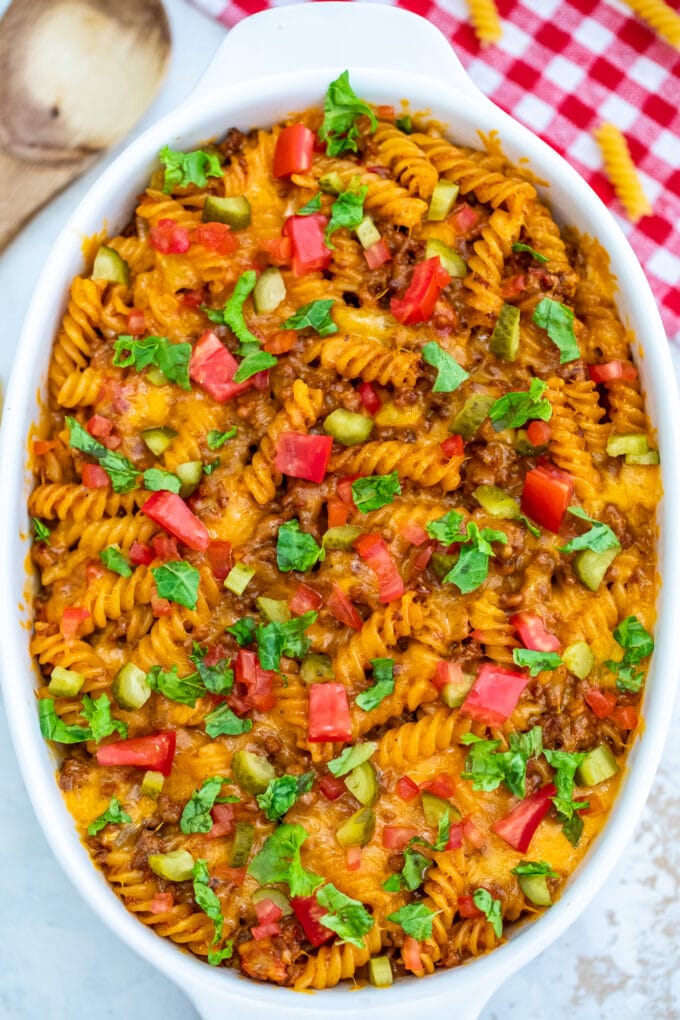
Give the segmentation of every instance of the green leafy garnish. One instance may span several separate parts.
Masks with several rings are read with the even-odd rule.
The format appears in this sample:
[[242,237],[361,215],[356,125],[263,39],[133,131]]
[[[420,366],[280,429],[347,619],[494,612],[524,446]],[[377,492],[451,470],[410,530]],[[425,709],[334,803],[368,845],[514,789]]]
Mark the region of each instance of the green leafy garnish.
[[207,650],[194,642],[192,652],[189,657],[196,667],[198,675],[208,692],[222,696],[228,694],[232,691],[234,680],[234,674],[229,660],[222,658],[210,665],[206,665]]
[[624,692],[637,693],[641,688],[644,678],[643,671],[634,669],[636,665],[649,656],[654,651],[654,642],[652,637],[640,622],[636,616],[628,616],[614,630],[613,635],[618,644],[625,650],[621,661],[608,660],[604,663],[616,676],[616,683],[617,689]]
[[414,891],[419,888],[424,880],[427,869],[432,866],[433,861],[409,846],[404,851],[404,864],[401,872],[393,874],[382,884],[385,891],[398,892],[403,889]]
[[269,820],[276,822],[286,814],[302,794],[307,792],[311,789],[315,776],[312,771],[299,776],[286,775],[272,779],[263,793],[257,795],[257,802]]
[[473,894],[473,901],[476,907],[485,914],[495,933],[498,938],[502,938],[503,924],[500,900],[496,899],[485,888],[477,888]]
[[437,369],[437,377],[431,392],[453,392],[470,376],[458,363],[455,358],[442,348],[440,344],[435,341],[430,341],[424,345],[421,352],[423,360],[428,364]]
[[108,808],[92,822],[89,825],[87,829],[88,835],[93,836],[100,832],[107,824],[113,824],[117,825],[121,824],[130,823],[132,820],[131,816],[124,811],[115,796],[111,798]]
[[325,552],[322,547],[318,546],[312,535],[301,531],[298,519],[292,519],[281,526],[278,531],[276,553],[278,569],[283,572],[308,570],[318,562],[325,559]]
[[527,244],[518,242],[512,244],[512,250],[515,252],[525,252],[529,254],[537,261],[544,264],[548,262],[550,258],[535,250]]
[[543,298],[536,306],[533,316],[534,323],[540,327],[545,329],[550,339],[560,349],[560,365],[580,358],[580,351],[574,331],[574,312],[562,304],[549,298]]
[[279,671],[281,654],[294,658],[302,658],[309,649],[311,641],[304,636],[304,631],[310,627],[317,619],[317,612],[309,611],[284,623],[272,622],[265,625],[258,623],[256,633],[258,645],[259,662],[263,669]]
[[407,114],[396,119],[395,123],[397,128],[406,134],[411,134],[413,130],[412,117]]
[[369,932],[375,923],[373,918],[360,901],[355,900],[347,896],[335,887],[332,883],[328,883],[316,892],[316,899],[320,906],[329,912],[319,918],[320,924],[339,935],[339,944],[349,943],[360,949],[364,948],[364,936]]
[[496,432],[509,428],[516,428],[522,426],[528,421],[537,419],[547,421],[551,419],[552,409],[550,402],[542,397],[547,388],[547,384],[538,378],[533,378],[527,391],[511,391],[495,401],[489,409],[489,416]]
[[143,472],[143,481],[144,487],[149,491],[168,491],[179,495],[181,487],[181,480],[174,474],[158,468],[151,468]]
[[105,693],[95,700],[85,693],[82,699],[82,705],[81,712],[90,725],[91,736],[97,743],[114,732],[118,732],[122,738],[126,738],[128,733],[128,727],[126,723],[111,716],[111,701]]
[[200,788],[194,792],[184,808],[180,821],[181,831],[186,834],[195,833],[207,833],[212,829],[213,821],[210,813],[218,798],[220,803],[238,803],[240,799],[234,795],[219,798],[222,786],[232,781],[222,776],[217,776],[205,779]]
[[467,525],[466,535],[464,539],[456,538],[455,541],[464,541],[458,560],[452,569],[443,577],[443,583],[453,583],[458,587],[462,594],[466,594],[474,590],[482,584],[487,577],[489,560],[494,553],[491,543],[495,541],[505,545],[508,540],[504,532],[497,530],[484,528],[480,531],[476,523],[471,521]]
[[188,563],[181,561],[170,561],[160,566],[150,569],[156,584],[159,597],[166,598],[191,610],[196,608],[200,578],[200,572]]
[[273,355],[263,350],[258,343],[248,343],[242,345],[239,353],[243,354],[243,359],[240,364],[233,377],[233,381],[237,383],[243,382],[260,372],[269,369],[277,364],[277,358]]
[[296,215],[307,216],[319,212],[321,208],[321,193],[317,192],[308,202],[296,211]]
[[429,522],[426,526],[426,530],[429,536],[445,546],[451,545],[454,542],[461,542],[465,541],[465,531],[462,530],[464,521],[463,515],[456,511],[452,510],[442,517]]
[[223,170],[216,154],[200,150],[188,152],[177,151],[165,146],[159,151],[159,159],[165,170],[163,191],[167,194],[175,187],[184,187],[193,184],[200,188],[206,188],[208,177],[223,177]]
[[372,475],[359,478],[354,481],[351,486],[354,501],[356,506],[363,514],[380,508],[392,502],[396,496],[402,492],[397,471],[384,475]]
[[355,700],[357,705],[364,711],[368,712],[380,705],[384,699],[394,693],[394,660],[390,658],[377,658],[370,661],[373,672],[373,684],[358,695]]
[[620,543],[612,529],[605,524],[590,517],[579,507],[573,506],[568,508],[568,512],[572,515],[593,525],[587,532],[571,540],[564,547],[557,547],[559,552],[570,553],[585,549],[589,549],[596,552],[601,552],[614,548],[620,548]]
[[113,364],[118,367],[126,367],[133,366],[138,373],[150,365],[159,369],[168,381],[175,383],[185,390],[191,390],[188,369],[192,348],[190,343],[171,343],[166,337],[154,336],[140,338],[129,335],[120,335],[114,343]]
[[222,704],[214,711],[205,717],[205,725],[206,733],[213,739],[221,735],[239,735],[250,731],[253,725],[252,720],[247,718],[243,719],[237,716],[227,704]]
[[406,905],[388,916],[387,920],[392,921],[400,925],[405,934],[421,941],[432,937],[433,919],[439,911],[434,911],[427,907],[423,902]]
[[372,132],[377,129],[377,120],[369,105],[355,94],[349,82],[349,73],[346,69],[338,78],[329,85],[324,105],[324,118],[318,133],[321,140],[327,143],[328,156],[337,156],[347,151],[358,152],[357,142],[359,132],[356,122],[361,116],[368,116],[371,122]]
[[38,701],[39,722],[41,733],[44,738],[58,743],[67,744],[77,743],[92,739],[92,732],[89,727],[66,724],[56,713],[53,699],[45,698]]
[[338,332],[338,328],[330,314],[331,309],[335,303],[333,299],[319,299],[305,305],[300,308],[282,324],[282,329],[292,329],[301,330],[309,328],[314,329],[320,337],[324,337]]
[[257,277],[255,270],[247,270],[241,274],[225,307],[221,311],[209,309],[203,305],[201,308],[213,322],[218,322],[230,328],[241,344],[253,344],[260,345],[259,339],[248,328],[243,315],[243,307],[246,300],[256,285]]
[[257,622],[254,618],[248,617],[243,617],[230,626],[226,627],[226,632],[230,633],[236,640],[240,647],[244,647],[252,643],[255,639],[257,626]]
[[213,451],[220,449],[227,441],[235,437],[237,433],[237,427],[235,426],[227,431],[223,432],[214,429],[207,432],[206,440],[208,448]]
[[210,886],[210,878],[206,859],[197,859],[194,864],[193,879],[193,886],[194,898],[198,907],[214,922],[214,933],[211,945],[216,945],[222,938],[224,920],[219,899]]
[[351,746],[346,747],[339,756],[328,763],[328,769],[334,776],[338,777],[343,776],[370,759],[377,749],[378,745],[373,741],[368,741]]
[[368,189],[366,185],[355,191],[351,190],[343,191],[338,195],[331,208],[331,216],[324,233],[325,240],[328,247],[333,248],[330,238],[335,231],[341,228],[355,229],[361,223],[364,217],[364,202]]
[[196,673],[190,675],[186,677],[179,677],[177,665],[173,665],[169,671],[164,671],[160,665],[154,665],[147,674],[146,680],[149,687],[174,702],[186,705],[193,708],[200,697],[204,696],[206,692]]
[[531,676],[534,677],[543,671],[549,671],[557,669],[562,663],[561,657],[556,652],[545,652],[526,649],[515,648],[513,651],[513,662],[518,666],[528,668]]
[[203,472],[206,476],[210,476],[216,468],[220,466],[220,458],[216,458],[211,462],[203,464]]
[[509,750],[502,752],[497,750],[500,745],[499,741],[480,738],[471,733],[464,734],[460,742],[470,746],[462,778],[472,780],[474,790],[493,791],[503,782],[516,797],[523,799],[526,795],[526,774],[527,764],[530,758],[539,756],[542,752],[542,727],[536,726],[526,733],[511,733],[508,740]]
[[324,882],[320,876],[308,871],[302,866],[300,849],[309,836],[304,827],[298,824],[292,825],[283,823],[266,839],[262,848],[249,864],[248,871],[262,885],[281,882],[288,885],[292,896],[310,896]]
[[112,545],[102,549],[99,553],[99,557],[104,566],[123,577],[132,577],[133,571],[128,561],[123,554],[118,545]]
[[544,754],[547,761],[556,771],[553,781],[557,790],[556,796],[551,799],[557,810],[559,818],[563,823],[563,831],[566,836],[574,845],[578,845],[583,827],[583,821],[576,812],[580,809],[589,807],[589,801],[578,802],[571,800],[575,783],[574,779],[576,771],[585,759],[586,753],[571,753],[560,750],[553,750],[545,749]]
[[555,872],[550,864],[544,861],[522,861],[511,869],[511,873],[518,875],[531,876],[559,877],[557,872]]
[[95,439],[72,417],[66,415],[65,422],[69,430],[70,442],[71,447],[96,458],[111,480],[114,491],[118,493],[125,493],[135,488],[140,471],[124,456],[109,450]]
[[49,543],[52,530],[36,517],[32,517],[33,528],[35,541]]

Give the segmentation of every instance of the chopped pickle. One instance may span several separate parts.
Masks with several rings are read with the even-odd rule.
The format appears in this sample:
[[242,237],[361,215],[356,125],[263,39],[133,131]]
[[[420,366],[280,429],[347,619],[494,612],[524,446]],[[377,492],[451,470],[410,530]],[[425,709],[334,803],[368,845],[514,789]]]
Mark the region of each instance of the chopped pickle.
[[359,225],[355,228],[355,233],[363,248],[367,249],[381,240],[381,235],[370,216],[365,216]]
[[393,984],[393,975],[389,958],[385,956],[371,957],[368,962],[368,974],[370,983],[376,987],[387,987]]
[[304,683],[308,685],[326,680],[334,678],[334,674],[331,659],[326,655],[318,653],[309,653],[302,659],[300,670],[300,675]]
[[451,277],[456,278],[464,278],[467,274],[467,265],[460,255],[449,246],[437,238],[430,237],[427,241],[425,254],[427,259],[438,257],[442,266]]
[[601,783],[615,775],[620,770],[615,758],[609,747],[605,744],[600,744],[588,753],[582,764],[578,768],[576,774],[577,781],[581,786],[591,787]]
[[168,380],[162,371],[156,366],[151,365],[147,370],[146,375],[147,380],[153,385],[158,386],[165,385]]
[[236,230],[243,229],[251,223],[251,206],[246,196],[226,197],[220,197],[208,195],[203,206],[202,217],[202,222],[219,222],[224,223]]
[[113,248],[103,245],[98,250],[95,257],[91,277],[95,280],[104,280],[129,287],[130,279],[130,273],[128,263]]
[[248,860],[254,839],[254,825],[244,822],[236,822],[232,843],[228,854],[227,861],[229,868],[238,869],[244,867]]
[[345,446],[352,446],[365,441],[371,433],[374,423],[372,419],[362,414],[339,408],[329,414],[323,422],[324,430]]
[[147,859],[148,865],[155,874],[164,879],[175,882],[186,881],[192,878],[194,867],[194,859],[188,851],[180,849],[166,853],[149,855]]
[[567,647],[562,654],[562,659],[568,670],[580,679],[584,679],[590,672],[595,664],[595,657],[589,645],[584,641],[580,641],[572,644]]
[[647,453],[649,449],[646,435],[642,434],[611,434],[607,440],[606,451],[608,455],[614,457],[626,455],[642,455]]
[[504,303],[499,314],[489,341],[489,350],[498,358],[508,361],[515,361],[519,350],[520,334],[520,309],[516,306]]
[[427,218],[431,222],[441,222],[449,215],[458,196],[460,190],[458,183],[440,177],[433,191],[430,201]]
[[537,454],[546,452],[548,448],[547,444],[543,444],[535,447],[528,438],[528,432],[523,429],[518,429],[516,434],[515,445],[515,449],[520,456],[533,456]]
[[354,797],[363,805],[369,807],[373,805],[378,798],[379,792],[377,777],[374,767],[367,761],[353,769],[345,779],[345,784]]
[[424,406],[419,402],[406,406],[399,406],[388,400],[378,411],[375,416],[375,423],[381,427],[408,428],[415,427],[422,423]]
[[344,190],[343,182],[339,174],[335,171],[319,178],[318,183],[319,189],[324,193],[338,195]]
[[287,602],[282,600],[277,600],[264,597],[257,597],[255,601],[260,614],[269,622],[284,623],[288,622],[291,617],[290,611]]
[[422,804],[425,820],[428,826],[437,827],[445,812],[448,811],[450,819],[454,821],[459,820],[461,816],[459,811],[448,801],[425,790],[421,795]]
[[322,544],[325,549],[346,550],[351,548],[354,541],[358,538],[361,533],[361,529],[352,525],[340,525],[328,529],[322,539]]
[[430,568],[438,579],[441,580],[453,569],[457,561],[457,557],[453,555],[439,552],[434,552],[431,557],[429,563]]
[[459,682],[453,681],[448,682],[440,691],[440,697],[442,701],[447,707],[452,709],[460,706],[465,699],[474,681],[474,676],[463,674]]
[[593,592],[597,591],[610,565],[621,550],[619,546],[599,552],[589,549],[585,549],[576,553],[573,562],[573,569],[576,576],[583,586]]
[[76,671],[66,669],[59,666],[54,666],[48,686],[50,693],[57,697],[73,697],[77,695],[82,688],[85,681],[85,677]]
[[624,458],[625,464],[646,465],[658,465],[660,462],[659,453],[655,450],[649,450],[642,454],[626,454]]
[[288,898],[280,889],[272,886],[260,886],[251,896],[252,902],[255,904],[267,899],[271,900],[274,904],[280,908],[284,917],[291,915],[293,911]]
[[177,465],[175,472],[181,483],[180,494],[184,499],[194,492],[200,483],[203,473],[203,465],[202,461],[190,461]]
[[373,810],[369,807],[363,807],[347,819],[336,832],[336,838],[342,847],[364,846],[371,840],[375,827],[375,816]]
[[232,770],[234,778],[241,788],[252,795],[262,793],[266,790],[269,783],[275,776],[275,770],[268,760],[264,756],[245,750],[239,750],[234,753],[232,760]]
[[149,770],[145,772],[141,786],[142,793],[156,800],[162,791],[164,783],[164,777],[161,772]]
[[279,269],[274,266],[270,266],[262,272],[258,279],[253,292],[253,302],[256,313],[260,314],[274,311],[286,297],[286,289],[283,277]]
[[141,432],[141,437],[148,448],[154,455],[159,456],[163,454],[177,435],[177,431],[167,426],[160,426],[147,429]]
[[133,710],[141,708],[151,696],[151,689],[146,678],[146,673],[131,661],[121,667],[112,683],[112,693],[118,705],[122,708],[128,710]]
[[484,394],[474,394],[466,400],[463,406],[450,423],[448,432],[461,435],[463,439],[470,440],[474,437],[477,431],[488,415],[489,410],[494,401],[492,397]]
[[484,510],[492,517],[509,520],[518,518],[520,514],[520,508],[513,498],[501,488],[491,485],[481,485],[474,490],[473,496]]
[[519,885],[527,899],[532,903],[539,906],[550,906],[552,902],[546,876],[544,875],[520,875],[518,878]]
[[233,567],[224,581],[224,587],[236,595],[242,595],[255,573],[256,569],[241,562],[237,562]]

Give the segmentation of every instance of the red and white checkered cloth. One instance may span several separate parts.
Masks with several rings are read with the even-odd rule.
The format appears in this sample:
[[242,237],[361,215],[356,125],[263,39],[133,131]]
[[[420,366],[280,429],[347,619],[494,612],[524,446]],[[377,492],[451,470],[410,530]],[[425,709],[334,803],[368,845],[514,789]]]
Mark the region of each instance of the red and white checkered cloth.
[[[576,168],[612,210],[634,248],[655,293],[669,337],[680,343],[680,54],[616,0],[496,0],[504,28],[501,43],[482,49],[471,26],[465,0],[384,0],[426,17],[446,35],[474,81],[492,100],[548,142]],[[603,170],[601,155],[590,131],[603,121],[613,122],[624,134],[654,212],[633,225],[626,217]],[[190,0],[229,27],[249,15],[288,0]],[[671,0],[671,5],[680,9],[680,0]]]

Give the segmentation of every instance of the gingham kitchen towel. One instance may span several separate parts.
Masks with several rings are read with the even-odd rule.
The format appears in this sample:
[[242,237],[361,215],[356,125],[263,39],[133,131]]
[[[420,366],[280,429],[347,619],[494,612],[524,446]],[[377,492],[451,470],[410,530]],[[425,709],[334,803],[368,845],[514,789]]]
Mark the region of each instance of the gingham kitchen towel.
[[[482,49],[472,28],[465,0],[386,0],[428,18],[448,38],[473,80],[492,100],[547,141],[575,167],[610,207],[632,244],[653,288],[669,337],[680,343],[680,53],[617,0],[496,0],[504,31],[499,43]],[[627,219],[603,171],[602,158],[590,131],[603,121],[613,122],[624,133],[653,212],[634,225]],[[257,11],[281,5],[282,0],[190,0],[228,27]],[[680,9],[680,0],[670,0],[674,9]]]

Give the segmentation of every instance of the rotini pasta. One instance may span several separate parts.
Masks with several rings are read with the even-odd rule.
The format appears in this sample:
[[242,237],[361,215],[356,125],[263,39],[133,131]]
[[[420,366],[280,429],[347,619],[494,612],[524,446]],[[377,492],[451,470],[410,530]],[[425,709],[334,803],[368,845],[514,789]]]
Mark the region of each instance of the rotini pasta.
[[601,150],[606,172],[630,220],[637,222],[641,217],[652,213],[651,205],[645,193],[630,154],[627,142],[620,130],[612,123],[603,123],[593,132]]

